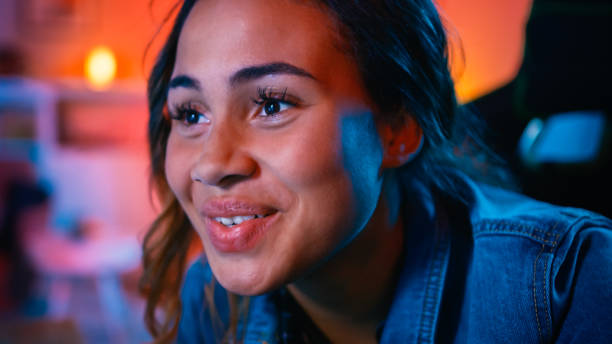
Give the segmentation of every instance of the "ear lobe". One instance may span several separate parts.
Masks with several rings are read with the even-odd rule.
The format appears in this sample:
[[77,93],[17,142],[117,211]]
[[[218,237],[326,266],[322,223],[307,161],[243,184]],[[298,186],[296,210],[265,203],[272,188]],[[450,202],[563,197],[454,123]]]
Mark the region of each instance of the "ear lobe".
[[382,165],[383,168],[396,168],[401,166],[413,159],[419,152],[423,144],[423,135],[422,130],[419,125],[412,116],[407,116],[401,126],[393,127],[389,124],[384,124],[382,130],[382,137],[384,145],[384,153]]

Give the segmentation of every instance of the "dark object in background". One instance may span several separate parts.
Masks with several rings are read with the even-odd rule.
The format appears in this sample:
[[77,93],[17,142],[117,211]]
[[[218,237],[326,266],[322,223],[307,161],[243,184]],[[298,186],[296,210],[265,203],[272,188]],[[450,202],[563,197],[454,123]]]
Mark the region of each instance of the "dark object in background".
[[[612,49],[609,44],[612,33],[612,4],[607,0],[569,1],[535,0],[527,26],[524,59],[517,77],[505,86],[468,104],[481,113],[489,128],[489,140],[499,154],[509,162],[510,167],[519,179],[524,193],[535,198],[558,204],[585,208],[612,217],[612,202],[607,201],[612,191],[612,161],[610,147],[612,128],[611,118],[612,110]],[[588,161],[565,162],[545,161],[533,164],[522,159],[517,151],[519,141],[530,121],[538,117],[546,126],[546,120],[557,114],[577,111],[590,114],[599,113],[604,120],[597,155]],[[573,139],[564,133],[557,140]],[[536,136],[534,144],[538,144]],[[590,133],[575,133],[585,135]]]
[[25,71],[24,58],[17,48],[13,46],[0,46],[0,76],[12,76],[23,75]]
[[49,203],[49,194],[38,185],[26,179],[14,179],[8,183],[0,225],[0,267],[0,281],[2,285],[0,299],[0,313],[8,312],[17,315],[22,312],[31,295],[32,288],[37,278],[37,273],[26,252],[24,245],[24,236],[22,224],[31,209]]
[[13,323],[9,322],[0,324],[0,343],[17,343],[24,344],[28,343],[45,344],[80,344],[85,342],[81,336],[75,323],[69,319],[58,320],[50,319],[37,319],[23,322],[19,322]]

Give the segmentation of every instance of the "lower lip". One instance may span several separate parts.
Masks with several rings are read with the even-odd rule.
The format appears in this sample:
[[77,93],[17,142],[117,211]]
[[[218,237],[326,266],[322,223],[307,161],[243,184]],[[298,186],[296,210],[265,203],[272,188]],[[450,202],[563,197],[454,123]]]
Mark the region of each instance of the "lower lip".
[[227,253],[235,253],[247,251],[255,247],[278,217],[278,213],[264,217],[245,221],[240,224],[229,227],[218,222],[207,216],[205,221],[210,240],[213,246],[219,251]]

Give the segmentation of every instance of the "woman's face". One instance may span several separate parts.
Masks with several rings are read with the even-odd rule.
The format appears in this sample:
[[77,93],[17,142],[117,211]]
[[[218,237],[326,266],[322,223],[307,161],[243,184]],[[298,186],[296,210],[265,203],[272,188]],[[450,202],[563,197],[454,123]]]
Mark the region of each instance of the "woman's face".
[[201,239],[210,265],[218,281],[231,292],[247,295],[263,293],[313,271],[346,245],[365,227],[377,207],[382,183],[380,172],[383,153],[369,101],[355,63],[341,48],[342,41],[332,20],[319,7],[294,1],[262,0],[207,0],[197,2],[184,25],[178,44],[176,61],[168,94],[168,107],[173,120],[166,153],[166,171],[169,184]]

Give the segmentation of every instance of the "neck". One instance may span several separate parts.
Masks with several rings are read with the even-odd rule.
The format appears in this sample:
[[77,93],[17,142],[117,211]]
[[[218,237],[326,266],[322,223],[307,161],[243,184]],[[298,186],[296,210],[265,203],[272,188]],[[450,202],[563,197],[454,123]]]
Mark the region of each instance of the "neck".
[[401,218],[390,223],[387,209],[382,199],[379,208],[375,212],[370,222],[352,242],[312,274],[288,286],[289,291],[323,333],[334,343],[374,343],[376,339],[376,329],[385,318],[391,303],[403,246],[403,231]]

